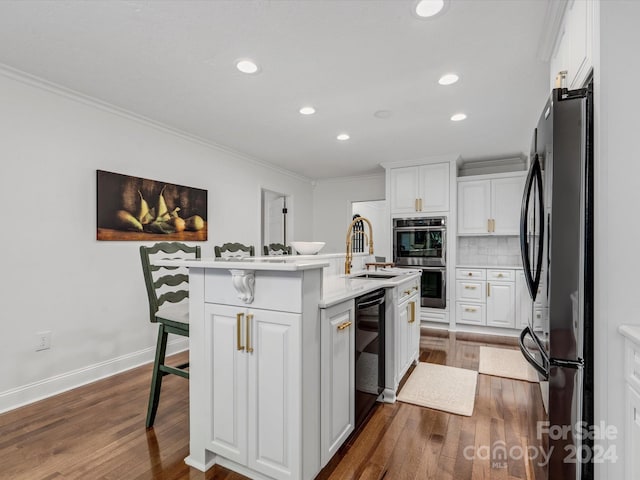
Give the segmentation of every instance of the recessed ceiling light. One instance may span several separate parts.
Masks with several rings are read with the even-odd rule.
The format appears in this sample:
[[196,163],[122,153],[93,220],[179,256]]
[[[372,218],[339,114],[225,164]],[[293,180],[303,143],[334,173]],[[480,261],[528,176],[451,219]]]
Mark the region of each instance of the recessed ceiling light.
[[349,135],[345,133],[338,134],[336,138],[341,141],[345,141],[350,139],[350,137]]
[[451,120],[456,122],[464,120],[467,118],[467,115],[463,113],[458,113],[456,114],[455,114],[450,118]]
[[373,113],[376,118],[383,119],[387,119],[391,117],[392,113],[391,111],[387,110],[379,110]]
[[247,59],[243,59],[236,62],[236,68],[243,73],[250,74],[254,74],[258,72],[259,68],[257,64],[251,60]]
[[455,83],[459,80],[459,76],[453,73],[443,75],[439,80],[438,83],[441,85],[450,85]]
[[445,5],[445,0],[421,0],[416,4],[415,8],[415,12],[419,17],[423,18],[427,18],[435,16],[443,10]]
[[316,111],[314,107],[310,106],[306,106],[301,108],[300,107],[299,113],[303,115],[311,115],[315,113]]

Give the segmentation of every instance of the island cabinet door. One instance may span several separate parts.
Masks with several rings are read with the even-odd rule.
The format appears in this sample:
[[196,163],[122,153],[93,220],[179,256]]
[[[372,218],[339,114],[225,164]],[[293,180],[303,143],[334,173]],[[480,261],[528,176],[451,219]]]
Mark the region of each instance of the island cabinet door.
[[408,305],[408,319],[407,321],[409,326],[408,339],[408,361],[411,362],[418,359],[419,355],[420,339],[420,299],[419,292],[415,292],[409,300]]
[[395,325],[396,333],[396,361],[395,382],[397,386],[408,367],[409,363],[410,334],[409,321],[410,321],[409,302],[405,300],[400,302],[398,306]]
[[346,302],[333,306],[322,311],[321,339],[321,363],[323,371],[321,377],[321,454],[322,466],[326,465],[348,437],[354,431],[355,419],[355,314],[354,300]]
[[207,379],[209,383],[207,390],[210,395],[210,408],[209,415],[210,437],[208,443],[208,449],[224,457],[244,465],[247,463],[247,371],[248,359],[245,347],[246,314],[242,308],[217,305],[207,305],[205,330],[207,338],[205,352],[210,369],[210,373]]
[[267,310],[249,309],[246,314],[247,328],[246,346],[248,363],[248,430],[249,450],[248,465],[251,469],[278,480],[294,480],[302,478],[301,461],[302,454],[301,355],[301,315]]

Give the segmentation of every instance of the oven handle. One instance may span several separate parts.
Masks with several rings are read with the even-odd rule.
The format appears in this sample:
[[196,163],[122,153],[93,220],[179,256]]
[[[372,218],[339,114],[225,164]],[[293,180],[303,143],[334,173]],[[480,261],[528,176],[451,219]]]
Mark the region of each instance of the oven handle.
[[396,232],[404,232],[425,231],[443,231],[443,232],[447,229],[441,226],[436,226],[434,227],[395,227],[394,230]]

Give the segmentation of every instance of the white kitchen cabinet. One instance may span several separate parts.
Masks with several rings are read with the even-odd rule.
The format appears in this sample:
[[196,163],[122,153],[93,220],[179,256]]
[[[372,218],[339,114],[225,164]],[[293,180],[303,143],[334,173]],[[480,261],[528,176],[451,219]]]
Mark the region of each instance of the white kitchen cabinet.
[[383,397],[385,402],[395,402],[397,390],[402,379],[408,370],[411,364],[418,361],[420,338],[420,277],[402,283],[387,293],[387,302],[385,334],[385,354],[386,358],[385,373],[385,388]]
[[[544,310],[538,299],[533,305],[531,297],[526,284],[524,271],[519,269],[516,273],[516,324],[517,328],[522,329],[529,325],[533,326],[534,331],[543,331],[543,320]],[[540,295],[545,286],[542,282],[538,288],[538,295]],[[533,315],[533,322],[530,321]]]
[[516,300],[516,296],[521,297],[517,289],[519,285],[517,272],[523,272],[520,270],[495,268],[489,269],[480,269],[456,268],[456,322],[462,324],[496,327],[513,329],[520,328],[521,317],[520,308],[524,311],[525,307],[521,307]]
[[593,65],[594,19],[594,10],[597,6],[597,2],[578,0],[570,0],[567,5],[558,34],[555,46],[550,60],[551,88],[556,88],[556,77],[559,71],[566,71],[565,87],[572,89],[580,88],[584,85]]
[[399,382],[409,368],[412,362],[416,360],[419,354],[420,323],[419,314],[419,298],[417,289],[409,288],[399,292],[401,299],[398,306],[397,320],[396,325],[398,333],[398,343],[396,367],[396,376]]
[[206,304],[205,309],[206,333],[211,342],[208,361],[212,374],[210,378],[210,436],[208,449],[230,460],[275,479],[292,479],[300,470],[299,448],[301,441],[300,429],[297,420],[300,415],[301,404],[299,392],[301,388],[300,359],[300,314],[213,304]]
[[508,175],[463,177],[458,179],[458,235],[519,235],[520,209],[526,175],[519,172]]
[[392,168],[390,172],[390,209],[392,214],[443,212],[449,211],[449,163],[437,163],[417,166]]
[[640,478],[640,458],[638,454],[640,450],[640,325],[623,325],[618,329],[625,337],[625,378],[626,382],[625,391],[625,407],[624,450],[626,454],[624,479],[635,479]]
[[486,306],[487,314],[487,325],[495,327],[514,328],[516,327],[515,319],[516,315],[515,308],[515,283],[507,281],[487,281],[487,288]]
[[324,370],[321,380],[321,457],[324,466],[337,451],[354,429],[355,417],[354,403],[355,387],[355,316],[354,301],[350,300],[343,303],[321,310],[321,364]]

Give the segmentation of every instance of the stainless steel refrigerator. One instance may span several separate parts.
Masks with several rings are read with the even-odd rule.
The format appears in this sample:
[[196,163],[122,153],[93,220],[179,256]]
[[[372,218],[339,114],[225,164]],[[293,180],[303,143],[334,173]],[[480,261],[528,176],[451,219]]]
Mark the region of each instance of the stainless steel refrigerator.
[[[547,403],[548,425],[540,424],[549,461],[544,470],[549,479],[593,479],[593,444],[584,433],[586,427],[593,425],[593,129],[592,83],[587,88],[576,90],[554,89],[544,108],[534,132],[530,156],[530,166],[522,201],[520,235],[521,251],[525,276],[532,303],[530,323],[520,334],[520,348],[527,361],[537,369],[543,382],[548,382]],[[543,320],[539,323],[533,323],[536,316]]]

